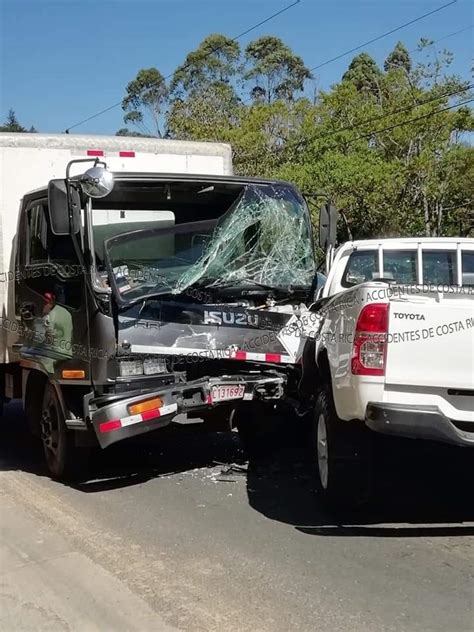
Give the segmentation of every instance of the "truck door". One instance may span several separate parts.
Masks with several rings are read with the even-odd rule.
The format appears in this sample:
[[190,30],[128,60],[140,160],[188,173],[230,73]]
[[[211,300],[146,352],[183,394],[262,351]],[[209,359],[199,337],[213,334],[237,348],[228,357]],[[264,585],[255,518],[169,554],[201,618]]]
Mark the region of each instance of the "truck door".
[[63,371],[71,368],[83,370],[89,376],[89,360],[87,350],[87,326],[85,304],[85,284],[70,235],[58,236],[52,233],[49,221],[47,196],[29,200],[25,205],[20,222],[16,277],[15,308],[20,327],[21,358],[30,360],[60,381]]

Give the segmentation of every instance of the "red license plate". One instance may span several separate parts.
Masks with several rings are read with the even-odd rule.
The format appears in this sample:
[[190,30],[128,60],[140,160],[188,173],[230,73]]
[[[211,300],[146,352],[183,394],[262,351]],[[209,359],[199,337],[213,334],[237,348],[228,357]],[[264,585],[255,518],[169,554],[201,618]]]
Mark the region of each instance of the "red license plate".
[[212,386],[211,391],[211,397],[213,402],[225,401],[244,398],[243,397],[245,390],[245,385],[241,384],[223,384]]

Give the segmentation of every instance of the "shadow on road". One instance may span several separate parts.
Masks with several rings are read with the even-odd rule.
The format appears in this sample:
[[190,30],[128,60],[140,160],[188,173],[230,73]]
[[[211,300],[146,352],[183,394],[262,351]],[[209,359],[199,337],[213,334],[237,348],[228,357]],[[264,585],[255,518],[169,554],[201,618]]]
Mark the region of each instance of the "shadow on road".
[[[377,488],[376,501],[369,509],[345,515],[328,510],[317,494],[311,462],[305,446],[305,436],[295,434],[285,438],[285,445],[277,446],[270,458],[247,462],[236,433],[208,433],[198,426],[178,426],[174,425],[129,442],[116,445],[94,455],[88,479],[73,486],[84,493],[100,493],[108,490],[139,485],[151,480],[200,468],[221,469],[224,475],[233,475],[246,486],[249,503],[253,509],[269,518],[292,526],[300,532],[308,535],[350,537],[437,537],[474,535],[474,454],[472,450],[422,442],[377,437]],[[6,408],[6,413],[0,424],[0,469],[27,471],[39,476],[48,476],[43,463],[40,446],[31,439],[20,408],[14,404]]]

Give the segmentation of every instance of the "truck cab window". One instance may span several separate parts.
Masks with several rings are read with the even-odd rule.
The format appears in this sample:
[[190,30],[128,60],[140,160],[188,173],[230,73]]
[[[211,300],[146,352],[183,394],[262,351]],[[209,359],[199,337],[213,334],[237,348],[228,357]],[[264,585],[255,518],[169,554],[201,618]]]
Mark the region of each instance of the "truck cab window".
[[49,262],[48,235],[48,228],[45,205],[40,203],[29,208],[27,212],[27,251],[26,264],[44,263]]

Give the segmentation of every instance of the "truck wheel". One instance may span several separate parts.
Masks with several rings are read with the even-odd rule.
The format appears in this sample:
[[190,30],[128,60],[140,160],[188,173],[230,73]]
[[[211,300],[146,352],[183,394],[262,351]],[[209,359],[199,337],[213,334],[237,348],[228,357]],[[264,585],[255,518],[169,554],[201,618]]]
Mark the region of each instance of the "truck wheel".
[[41,437],[47,466],[50,473],[53,478],[65,480],[77,478],[84,471],[85,461],[85,450],[78,448],[74,445],[74,435],[67,429],[61,407],[53,385],[47,384],[44,393],[41,416]]
[[355,422],[345,422],[337,417],[330,385],[320,392],[316,400],[312,442],[313,452],[317,461],[317,476],[319,484],[319,488],[325,499],[335,506],[350,508],[361,506],[369,502],[372,490],[372,455],[369,431]]
[[272,422],[273,412],[267,404],[267,406],[260,402],[242,402],[232,411],[231,418],[232,427],[237,427],[239,437],[247,454],[251,457],[263,456],[266,452],[270,451],[273,444],[275,428]]

